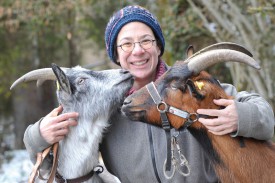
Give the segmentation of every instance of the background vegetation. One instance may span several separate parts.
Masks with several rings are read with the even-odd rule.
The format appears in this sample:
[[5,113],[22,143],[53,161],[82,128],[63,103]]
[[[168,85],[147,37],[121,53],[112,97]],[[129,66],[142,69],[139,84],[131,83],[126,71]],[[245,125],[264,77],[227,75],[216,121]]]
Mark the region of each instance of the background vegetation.
[[49,66],[53,62],[66,67],[71,67],[78,64],[93,69],[103,69],[115,67],[109,60],[105,52],[104,37],[105,26],[113,12],[128,4],[137,4],[145,7],[154,13],[160,22],[163,29],[166,42],[166,50],[163,59],[171,66],[175,61],[184,59],[186,46],[193,44],[196,50],[216,42],[225,41],[234,42],[243,45],[253,53],[255,59],[259,61],[262,68],[260,72],[239,64],[219,64],[209,71],[222,81],[232,83],[240,90],[255,91],[267,99],[274,109],[275,105],[275,72],[275,56],[275,3],[267,0],[245,0],[241,1],[233,0],[224,0],[220,1],[208,0],[158,0],[138,1],[80,0],[76,1],[72,0],[1,0],[0,5],[0,130],[0,154],[7,150],[24,148],[22,141],[24,131],[29,124],[36,121],[57,106],[55,95],[55,87],[53,83],[47,81],[41,88],[36,88],[35,83],[20,85],[10,92],[9,88],[13,81],[28,71]]

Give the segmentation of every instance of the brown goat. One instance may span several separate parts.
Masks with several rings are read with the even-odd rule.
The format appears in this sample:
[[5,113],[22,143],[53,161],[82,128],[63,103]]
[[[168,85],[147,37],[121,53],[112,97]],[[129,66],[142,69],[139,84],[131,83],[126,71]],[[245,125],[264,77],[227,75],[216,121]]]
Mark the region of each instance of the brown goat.
[[[233,98],[227,95],[217,81],[210,75],[206,72],[202,70],[218,62],[225,61],[237,61],[242,62],[243,57],[239,57],[235,59],[227,58],[232,56],[227,53],[224,57],[220,55],[202,56],[212,51],[217,52],[224,50],[221,43],[210,47],[203,50],[192,56],[185,61],[178,62],[173,66],[158,80],[154,84],[163,102],[157,108],[146,87],[144,87],[133,94],[126,98],[122,107],[122,112],[132,120],[142,121],[162,127],[162,123],[159,110],[164,110],[163,105],[171,106],[187,112],[191,114],[193,123],[187,128],[190,132],[199,142],[209,157],[219,179],[224,183],[249,183],[256,182],[263,183],[275,182],[275,145],[271,142],[239,137],[234,138],[229,135],[218,136],[211,133],[201,123],[197,121],[198,117],[196,113],[197,109],[201,108],[210,109],[219,109],[219,107],[213,103],[213,99],[218,99],[222,98],[226,99]],[[182,118],[166,111],[167,117],[172,127],[178,129],[184,126],[187,121]],[[235,50],[230,54],[235,54],[235,51],[251,58],[250,54],[242,49],[240,46],[229,43],[224,43],[232,46],[226,47],[226,51]],[[253,59],[245,63],[251,65],[256,62]],[[202,65],[210,60],[211,64]],[[203,57],[201,60],[197,57]],[[255,64],[253,67],[258,68]],[[211,61],[218,59],[219,61]],[[245,144],[243,148],[241,144]]]

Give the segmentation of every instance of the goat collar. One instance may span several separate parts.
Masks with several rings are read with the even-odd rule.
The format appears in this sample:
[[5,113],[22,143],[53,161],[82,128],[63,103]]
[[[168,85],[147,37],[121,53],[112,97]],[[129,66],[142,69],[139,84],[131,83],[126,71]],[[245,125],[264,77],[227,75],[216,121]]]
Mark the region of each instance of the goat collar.
[[94,174],[94,173],[98,174],[103,172],[103,167],[99,165],[97,167],[101,168],[100,169],[96,171],[92,170],[87,174],[81,177],[76,178],[72,179],[67,179],[65,178],[57,172],[56,171],[55,180],[58,183],[79,183],[89,180]]

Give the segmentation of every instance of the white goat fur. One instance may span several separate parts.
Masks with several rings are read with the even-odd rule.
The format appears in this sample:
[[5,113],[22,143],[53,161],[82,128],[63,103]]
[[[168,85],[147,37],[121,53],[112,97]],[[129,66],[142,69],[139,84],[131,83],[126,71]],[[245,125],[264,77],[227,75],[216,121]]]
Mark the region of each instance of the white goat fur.
[[[79,112],[78,125],[74,127],[70,127],[70,131],[66,138],[60,142],[59,153],[58,171],[65,179],[71,179],[83,176],[89,173],[98,163],[99,151],[99,144],[102,139],[104,131],[109,125],[108,121],[112,112],[118,109],[123,100],[125,94],[131,86],[132,81],[128,72],[118,69],[99,71],[90,71],[78,66],[71,69],[64,70],[71,84],[72,94],[70,95],[62,90],[57,90],[57,97],[59,102],[63,107],[63,113],[70,112]],[[101,178],[95,173],[92,178],[86,182],[102,182]]]

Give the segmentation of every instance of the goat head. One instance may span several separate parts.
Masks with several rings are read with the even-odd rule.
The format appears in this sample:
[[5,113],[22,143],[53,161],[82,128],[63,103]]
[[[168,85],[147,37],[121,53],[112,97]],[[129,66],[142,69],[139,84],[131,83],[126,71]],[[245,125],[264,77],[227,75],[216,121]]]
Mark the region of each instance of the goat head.
[[[215,64],[222,62],[239,62],[244,63],[256,69],[260,69],[260,67],[256,61],[252,58],[252,54],[242,46],[233,43],[229,43],[220,43],[204,48],[188,58],[184,61],[178,61],[161,77],[155,82],[156,88],[162,100],[170,106],[173,106],[179,109],[186,111],[191,114],[194,114],[198,108],[218,108],[213,102],[213,98],[228,98],[228,97],[220,86],[218,82],[203,70]],[[122,107],[122,112],[131,119],[134,120],[141,121],[161,126],[160,114],[156,105],[150,96],[145,86],[139,90],[126,98]],[[177,128],[177,129],[184,125],[186,120],[182,120],[182,118],[168,113],[167,115],[172,127]]]

